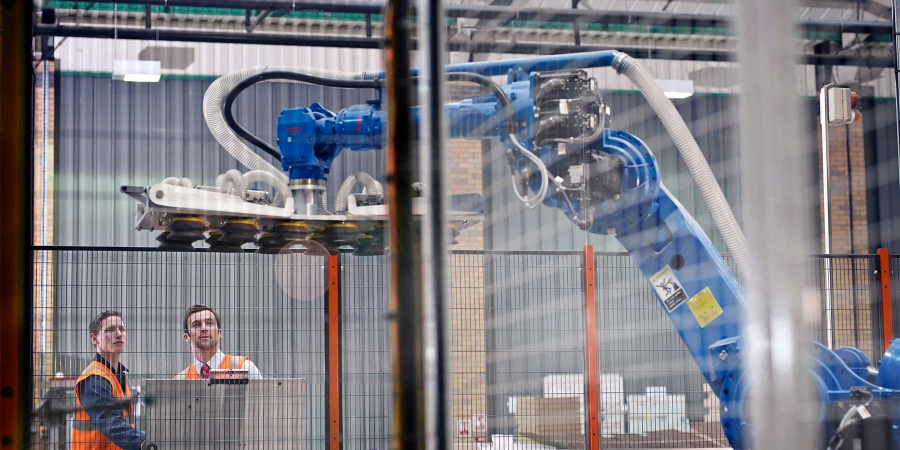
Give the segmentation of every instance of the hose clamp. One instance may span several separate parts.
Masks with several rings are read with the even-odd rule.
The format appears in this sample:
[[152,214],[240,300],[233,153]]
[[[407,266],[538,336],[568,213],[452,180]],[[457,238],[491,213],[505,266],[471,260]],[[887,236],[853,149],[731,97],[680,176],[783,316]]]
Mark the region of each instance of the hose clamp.
[[324,191],[326,188],[326,181],[319,179],[294,179],[289,181],[289,188],[291,191],[302,190],[309,190]]
[[630,65],[626,63],[630,58],[630,56],[623,52],[617,52],[610,66],[619,74],[620,74]]

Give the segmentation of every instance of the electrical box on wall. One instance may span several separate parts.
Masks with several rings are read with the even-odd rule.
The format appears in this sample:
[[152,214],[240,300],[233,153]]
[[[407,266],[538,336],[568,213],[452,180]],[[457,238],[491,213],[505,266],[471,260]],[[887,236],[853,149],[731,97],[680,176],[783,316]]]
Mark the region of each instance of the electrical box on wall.
[[857,122],[861,117],[859,112],[853,109],[856,105],[857,99],[857,94],[853,93],[849,88],[833,87],[827,89],[827,108],[828,124],[832,126],[846,125]]

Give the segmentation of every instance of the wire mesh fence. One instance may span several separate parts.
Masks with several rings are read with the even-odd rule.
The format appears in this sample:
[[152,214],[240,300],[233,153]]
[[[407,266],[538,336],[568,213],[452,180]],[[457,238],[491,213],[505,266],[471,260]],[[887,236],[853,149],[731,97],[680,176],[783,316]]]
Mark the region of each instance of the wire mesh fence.
[[710,390],[694,360],[667,316],[665,308],[660,307],[658,298],[642,273],[626,253],[596,254],[597,316],[600,372],[610,381],[601,385],[601,419],[605,428],[602,444],[604,448],[705,448],[728,446],[719,421],[717,397]]
[[[579,253],[564,252],[536,254],[518,253],[484,253],[485,351],[486,414],[489,433],[505,440],[561,448],[584,448],[583,425],[584,384],[578,385],[577,377],[584,372],[584,302],[582,264]],[[561,378],[552,389],[547,389],[554,376]]]
[[893,326],[893,337],[900,337],[900,256],[889,256],[890,276],[890,294],[892,310]]
[[[34,251],[34,315],[35,433],[39,448],[67,448],[73,437],[74,382],[96,355],[88,329],[92,317],[107,308],[120,311],[127,331],[127,348],[121,361],[128,367],[127,382],[133,392],[159,402],[136,402],[135,427],[169,444],[187,443],[208,445],[253,441],[258,448],[295,442],[295,448],[323,449],[328,445],[326,364],[325,257],[84,249]],[[476,449],[477,444],[528,446],[530,450],[585,448],[585,362],[584,271],[581,253],[456,251],[450,257],[451,315],[452,411],[457,447]],[[719,421],[717,396],[710,390],[646,280],[626,254],[595,255],[601,448],[703,448],[727,446]],[[387,450],[391,443],[391,361],[388,330],[386,257],[340,256],[341,444],[345,450]],[[877,362],[882,334],[876,258],[867,256],[815,258],[808,275],[811,285],[813,337],[824,343],[830,335],[833,347],[856,346]],[[214,393],[170,386],[173,377],[197,360],[182,323],[186,308],[195,303],[211,305],[221,317],[222,351],[248,357],[270,385],[249,382],[251,388],[225,383]],[[232,411],[220,417],[253,426],[198,428],[197,419],[210,410]],[[292,430],[290,435],[274,433],[273,428]]]
[[843,347],[854,347],[860,349],[873,361],[877,361],[883,353],[881,299],[877,255],[819,255],[812,259],[809,269],[811,273],[809,279],[817,300],[814,304],[819,306],[814,315],[810,314],[805,318],[812,339],[835,349]]
[[[84,416],[65,414],[65,408],[74,406],[75,383],[99,354],[104,354],[114,375],[120,373],[112,355],[118,352],[97,340],[114,339],[125,347],[120,360],[129,371],[120,387],[150,401],[137,401],[133,413],[136,429],[146,431],[146,439],[169,448],[221,448],[226,441],[244,448],[324,448],[323,335],[322,293],[324,286],[321,258],[298,255],[274,255],[101,250],[35,251],[34,262],[39,284],[35,290],[35,400],[55,399],[43,405],[47,419],[37,424],[45,448],[58,448],[59,443],[97,439],[95,423],[105,422],[93,416],[87,425]],[[218,315],[215,328],[203,324],[196,333],[191,323],[185,331],[184,313],[193,304],[209,305]],[[242,362],[233,368],[217,355],[207,360],[213,366],[205,369],[196,360],[209,353],[211,341],[218,340],[219,350],[229,355],[249,357],[250,363]],[[212,380],[205,392],[173,383],[173,377],[196,366],[195,374]],[[105,318],[97,333],[88,330],[93,318],[106,309],[119,312],[122,318]],[[248,385],[235,378],[254,377],[256,372],[277,383]],[[131,448],[136,435],[120,434],[119,447]],[[84,400],[106,401],[109,395],[84,393]],[[237,375],[219,374],[215,371],[235,368]]]
[[387,277],[387,257],[361,257],[349,255],[341,255],[341,303],[342,413],[342,438],[344,450],[390,450],[392,361],[390,355],[389,334],[386,315],[388,310]]

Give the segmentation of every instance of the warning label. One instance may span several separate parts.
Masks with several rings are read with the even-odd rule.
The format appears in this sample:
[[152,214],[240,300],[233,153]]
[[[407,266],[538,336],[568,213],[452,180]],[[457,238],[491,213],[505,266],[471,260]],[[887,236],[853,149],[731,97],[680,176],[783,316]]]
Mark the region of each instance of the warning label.
[[708,286],[688,301],[688,305],[701,328],[704,327],[723,314],[723,311]]
[[457,420],[457,437],[471,437],[472,433],[471,428],[471,424],[469,420]]
[[677,278],[668,264],[662,269],[650,278],[651,284],[669,312],[673,311],[677,307],[686,302],[688,298],[681,283]]

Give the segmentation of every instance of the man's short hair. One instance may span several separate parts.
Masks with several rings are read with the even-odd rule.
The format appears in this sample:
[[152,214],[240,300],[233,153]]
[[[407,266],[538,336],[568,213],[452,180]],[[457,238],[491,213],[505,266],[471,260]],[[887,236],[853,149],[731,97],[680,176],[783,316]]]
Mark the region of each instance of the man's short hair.
[[188,308],[183,317],[183,331],[186,335],[188,333],[189,325],[188,321],[191,315],[198,312],[205,311],[210,311],[214,315],[216,322],[217,328],[221,329],[221,324],[219,316],[211,307],[205,305],[199,304],[194,304]]
[[101,325],[104,320],[110,317],[123,317],[119,312],[112,310],[107,310],[98,314],[91,322],[89,328],[90,334],[93,335],[99,336],[100,330]]

